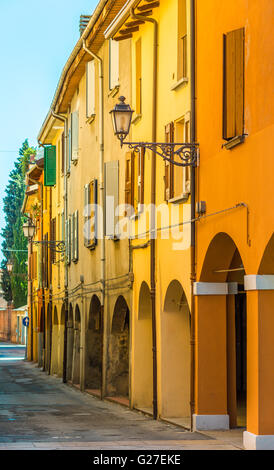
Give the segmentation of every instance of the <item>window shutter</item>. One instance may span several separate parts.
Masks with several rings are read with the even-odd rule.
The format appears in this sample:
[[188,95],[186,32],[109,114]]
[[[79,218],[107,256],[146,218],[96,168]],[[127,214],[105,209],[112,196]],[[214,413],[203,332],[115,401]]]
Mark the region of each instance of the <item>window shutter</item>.
[[242,135],[244,132],[244,27],[230,32],[224,35],[224,49],[223,53],[224,59],[223,101],[223,139],[228,140],[234,137]]
[[[56,240],[56,218],[53,218],[51,222],[51,232],[50,237],[51,241],[55,242]],[[50,250],[50,255],[51,263],[55,263],[56,261],[56,253],[53,246]]]
[[[125,176],[125,204],[134,207],[134,156],[135,158],[134,152],[127,152],[126,155],[126,160],[125,165],[126,163]],[[130,216],[132,214],[126,214]]]
[[44,186],[54,186],[56,183],[56,147],[54,146],[44,147]]
[[72,156],[72,143],[71,138],[72,134],[71,131],[71,127],[68,132],[68,159],[67,170],[70,171],[70,168]]
[[77,160],[78,158],[79,144],[79,113],[80,112],[76,111],[71,114],[71,159],[73,160]]
[[41,288],[42,286],[42,252],[41,245],[39,245],[37,250],[38,254],[37,258],[38,260],[37,271],[38,271],[37,275],[38,279],[38,288]]
[[[173,166],[170,162],[165,160],[165,178],[164,176],[165,184],[165,200],[167,201],[173,197],[174,191],[174,170]],[[174,141],[174,123],[172,122],[165,126],[165,142],[168,143],[173,143]],[[170,156],[169,156],[173,161],[173,151]]]
[[142,92],[141,94],[142,88],[142,78],[141,49],[141,38],[139,38],[136,43],[135,47],[136,61],[136,113],[141,115],[142,111]]
[[61,170],[62,174],[64,173],[65,159],[65,136],[63,131],[62,136],[62,140],[61,144],[62,146],[61,163]]
[[118,217],[115,213],[119,203],[119,192],[118,194],[119,186],[119,161],[111,161],[105,163],[105,197],[106,217],[105,222],[106,232],[106,236],[107,236],[112,238],[119,234],[115,232],[115,228],[118,221]]
[[179,0],[178,5],[178,42],[177,75],[178,80],[184,77],[187,77],[187,25],[186,18],[187,20],[186,5],[186,0]]
[[90,203],[90,199],[89,194],[90,188],[89,184],[86,184],[84,187],[84,214],[85,212],[84,219],[84,223],[85,227],[84,234],[84,246],[87,247],[89,246],[89,242],[90,242],[89,238],[90,234],[90,221],[89,210],[88,206]]
[[78,260],[79,240],[79,229],[78,224],[79,226],[78,215],[78,210],[76,210],[73,217],[74,223],[73,221],[74,239],[74,250],[73,257],[74,261],[76,261]]
[[119,85],[119,42],[111,39],[109,41],[109,87],[111,91],[114,87]]
[[86,65],[86,114],[87,118],[88,118],[95,114],[95,62],[94,60],[89,62]]
[[[144,162],[145,150],[146,149],[142,148],[141,149],[138,156],[138,205],[143,204],[144,204]],[[139,212],[139,207],[138,210]]]

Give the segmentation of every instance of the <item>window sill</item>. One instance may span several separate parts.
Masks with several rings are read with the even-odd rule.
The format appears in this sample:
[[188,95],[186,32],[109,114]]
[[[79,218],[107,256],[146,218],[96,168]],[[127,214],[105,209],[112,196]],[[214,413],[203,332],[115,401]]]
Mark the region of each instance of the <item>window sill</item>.
[[91,116],[87,117],[86,122],[87,124],[91,124],[95,119],[96,114],[92,114]]
[[244,135],[237,136],[231,139],[222,145],[222,148],[229,150],[244,142],[245,140],[246,134],[242,134]]
[[108,97],[115,97],[119,91],[120,87],[120,85],[116,85],[115,87],[111,89],[108,95]]
[[132,121],[132,124],[136,124],[141,120],[142,116],[142,114],[136,114],[136,115]]
[[188,83],[189,79],[186,77],[184,77],[179,80],[171,87],[171,91],[174,91],[181,87],[183,85]]
[[177,204],[182,203],[187,201],[190,195],[190,192],[186,192],[188,193],[183,193],[180,195],[168,200],[168,204],[169,203]]

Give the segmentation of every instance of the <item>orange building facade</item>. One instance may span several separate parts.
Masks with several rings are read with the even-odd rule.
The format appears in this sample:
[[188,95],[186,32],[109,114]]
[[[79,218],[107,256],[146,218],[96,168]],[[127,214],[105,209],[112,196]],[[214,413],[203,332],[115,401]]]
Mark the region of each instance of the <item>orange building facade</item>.
[[196,0],[196,138],[200,146],[200,163],[196,175],[196,201],[200,203],[200,217],[196,224],[196,281],[194,285],[195,303],[195,407],[194,424],[197,429],[225,429],[237,426],[247,426],[244,435],[244,446],[249,449],[274,448],[274,373],[273,369],[274,351],[273,330],[274,281],[273,144],[273,95],[272,91],[273,75],[273,3],[266,0],[219,2],[215,0]]

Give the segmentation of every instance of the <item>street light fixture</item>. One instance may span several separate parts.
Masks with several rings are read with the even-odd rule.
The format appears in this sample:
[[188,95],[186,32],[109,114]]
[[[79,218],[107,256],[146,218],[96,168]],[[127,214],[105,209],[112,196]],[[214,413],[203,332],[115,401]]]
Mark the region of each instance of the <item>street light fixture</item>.
[[8,273],[10,274],[12,271],[13,267],[13,263],[11,259],[9,259],[6,265]]
[[24,236],[28,238],[28,239],[32,239],[34,235],[35,231],[35,226],[32,221],[31,219],[27,219],[29,220],[23,224],[23,230]]
[[[197,166],[199,154],[199,145],[196,143],[181,143],[167,142],[163,143],[157,142],[124,142],[129,133],[132,120],[133,111],[129,105],[125,103],[125,97],[121,96],[118,103],[115,106],[110,112],[112,119],[114,133],[120,141],[121,149],[124,144],[134,151],[137,152],[148,149],[162,157],[165,161],[169,161],[173,165],[184,167],[189,166]],[[175,157],[179,157],[176,160]]]
[[65,243],[62,241],[49,241],[43,240],[45,241],[39,241],[33,240],[33,237],[35,232],[35,228],[36,228],[32,220],[33,219],[28,218],[28,221],[23,224],[23,231],[26,238],[27,236],[29,243],[30,243],[34,244],[32,245],[43,245],[58,253],[64,253],[65,251]]

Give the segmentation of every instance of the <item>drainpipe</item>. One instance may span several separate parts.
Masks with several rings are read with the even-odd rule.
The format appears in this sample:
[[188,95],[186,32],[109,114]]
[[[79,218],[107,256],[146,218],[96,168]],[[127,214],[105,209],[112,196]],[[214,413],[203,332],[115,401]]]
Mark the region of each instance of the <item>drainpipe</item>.
[[[105,302],[105,217],[104,210],[105,212],[104,197],[104,110],[103,77],[103,60],[97,55],[87,48],[85,40],[83,38],[83,48],[93,59],[97,61],[99,68],[99,136],[100,158],[100,174],[99,178],[100,192],[100,199],[103,210],[103,219],[101,223],[101,281],[102,287],[101,310],[101,321],[102,335],[104,334],[105,324],[104,318]],[[101,399],[104,398],[106,385],[104,380],[103,367],[104,362],[103,359],[103,345],[102,348],[102,356],[101,361],[102,365],[101,376],[102,383],[101,384]]]
[[[155,214],[156,192],[156,154],[152,151],[151,172],[151,204],[152,208],[151,217],[151,225],[152,237],[150,243],[151,248],[150,251],[150,282],[151,284],[150,288],[152,309],[152,332],[153,354],[153,418],[157,420],[158,414],[157,376],[157,343],[156,320],[156,291],[155,268],[156,235],[155,228]],[[158,57],[157,53],[158,39],[158,23],[154,18],[150,18],[135,14],[133,8],[131,8],[130,13],[131,18],[152,23],[154,28],[153,51],[153,72],[152,81],[153,85],[152,108],[152,142],[156,142],[157,127],[156,115],[157,117],[157,75]]]
[[[43,201],[43,183],[40,182],[29,177],[28,176],[29,181],[30,181],[35,184],[38,184],[40,188],[41,194],[41,241],[43,241],[43,235],[44,237],[43,230],[43,210],[44,206]],[[43,256],[43,250],[41,247],[41,253],[40,251],[42,263],[41,264],[41,279],[42,289],[41,287],[42,293],[42,308],[43,310],[45,305],[44,302],[44,285],[43,266],[43,261],[44,263]],[[37,337],[38,344],[38,348],[39,348],[40,342],[38,338]],[[38,353],[38,364],[39,362],[39,351]],[[41,325],[41,316],[40,318],[40,327]],[[45,329],[45,324],[44,327]],[[43,335],[44,337],[44,332]]]
[[[67,221],[68,217],[68,206],[67,183],[67,177],[68,163],[67,148],[68,126],[68,121],[66,117],[62,115],[55,113],[51,108],[51,113],[54,118],[60,120],[64,123],[64,157],[65,155],[64,162],[64,220]],[[63,364],[63,375],[62,379],[63,383],[67,383],[67,344],[68,330],[67,326],[68,320],[68,265],[65,259],[65,283],[64,281],[65,287],[65,314],[64,337]]]
[[[191,338],[190,342],[191,356],[191,365],[190,363],[191,374],[190,401],[191,423],[191,431],[193,431],[193,416],[195,409],[195,310],[194,283],[196,280],[196,237],[195,214],[196,184],[195,183],[196,172],[194,165],[191,168],[191,245],[191,274],[190,278],[191,282]],[[196,62],[195,45],[196,41],[195,32],[195,0],[191,0],[191,12],[190,10],[191,18],[191,24],[190,28],[191,40],[191,116],[190,137],[191,143],[196,143]]]

